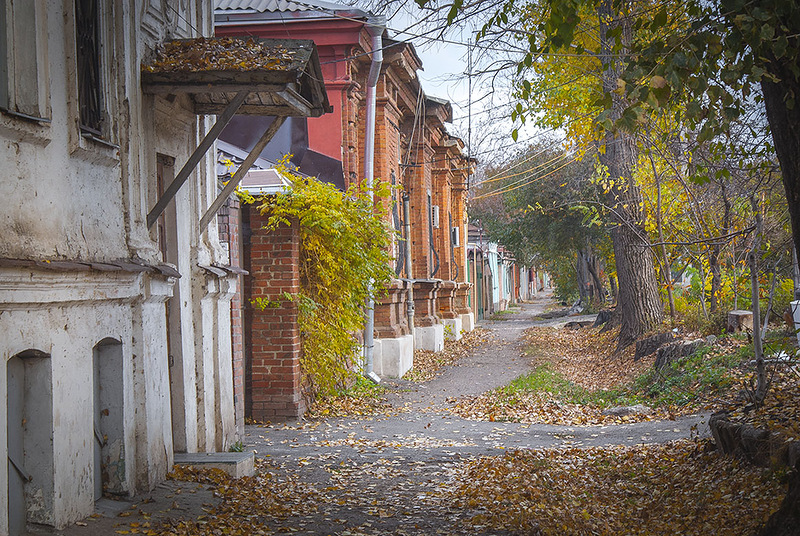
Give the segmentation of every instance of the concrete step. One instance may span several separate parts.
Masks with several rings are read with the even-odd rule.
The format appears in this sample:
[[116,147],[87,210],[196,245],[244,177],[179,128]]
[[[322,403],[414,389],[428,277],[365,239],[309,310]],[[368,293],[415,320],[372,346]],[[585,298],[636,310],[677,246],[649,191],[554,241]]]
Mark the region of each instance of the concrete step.
[[255,470],[254,465],[254,461],[255,457],[253,452],[218,452],[214,453],[174,453],[174,462],[176,465],[196,467],[197,468],[219,468],[235,478],[254,475]]

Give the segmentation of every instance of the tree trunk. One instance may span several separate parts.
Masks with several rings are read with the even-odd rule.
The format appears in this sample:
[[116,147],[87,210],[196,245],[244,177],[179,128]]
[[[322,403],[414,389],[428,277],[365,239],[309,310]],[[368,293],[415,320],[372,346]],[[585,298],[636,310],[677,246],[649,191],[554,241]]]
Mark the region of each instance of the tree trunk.
[[[612,185],[606,195],[608,204],[612,210],[612,224],[611,234],[616,264],[619,287],[618,308],[621,326],[618,344],[621,349],[632,343],[640,336],[660,323],[663,317],[663,310],[658,293],[657,283],[649,239],[645,230],[641,191],[633,178],[632,171],[637,161],[636,143],[631,134],[620,129],[616,132],[607,132],[604,139],[605,151],[600,153],[600,161],[607,168]],[[617,18],[612,8],[612,0],[602,0],[598,8],[600,24],[601,56],[604,70],[602,79],[604,92],[612,95],[613,103],[611,118],[615,122],[620,119],[626,106],[624,98],[615,91],[622,65],[612,60],[615,38],[607,37],[607,31],[622,25],[622,43],[629,43],[631,37],[630,20]]]
[[601,279],[599,273],[597,256],[592,253],[587,259],[587,268],[592,279],[594,293],[591,299],[598,305],[596,306],[601,307],[605,301],[606,293]]
[[[719,305],[719,297],[722,287],[720,258],[722,251],[722,245],[716,243],[710,246],[709,260],[709,264],[711,272],[711,284],[710,307],[711,314],[717,312]],[[720,189],[720,193],[724,208],[722,226],[718,234],[722,236],[726,236],[730,233],[732,224],[732,208],[730,200],[727,193],[726,183],[724,181],[719,183]]]
[[576,272],[576,276],[579,293],[579,297],[580,303],[587,307],[590,302],[591,298],[589,291],[589,276],[587,266],[587,258],[585,254],[582,250],[578,250],[575,268]]
[[612,300],[615,305],[618,303],[618,290],[617,279],[614,275],[609,275],[609,282],[611,290]]
[[710,301],[710,311],[712,314],[718,311],[718,297],[721,286],[721,271],[719,262],[720,248],[719,244],[710,246],[709,263],[711,278]]
[[[772,134],[775,149],[781,168],[792,228],[795,255],[800,258],[800,106],[796,104],[790,108],[785,104],[787,99],[791,94],[793,103],[795,97],[800,94],[800,85],[790,70],[797,58],[785,58],[781,64],[773,56],[766,70],[779,78],[780,82],[775,83],[764,78],[761,83],[768,120]],[[798,534],[798,523],[800,519],[800,467],[796,466],[790,477],[789,490],[778,511],[772,515],[767,524],[761,532],[760,536],[779,536]],[[789,28],[790,33],[796,33],[797,28]]]
[[761,83],[767,115],[776,153],[779,160],[791,223],[795,251],[800,257],[800,103],[795,103],[792,107],[787,106],[787,99],[793,102],[800,93],[800,84],[791,71],[795,66],[796,58],[787,57],[779,61],[772,57],[766,66],[766,70],[778,78],[780,82],[771,82],[765,77]]
[[755,393],[756,403],[760,405],[766,396],[767,386],[766,373],[763,352],[763,344],[761,331],[760,300],[760,295],[758,277],[758,266],[757,261],[760,250],[761,237],[763,230],[763,222],[759,205],[754,196],[751,194],[751,202],[755,214],[756,226],[752,249],[748,257],[750,267],[751,285],[751,296],[753,320],[753,332],[754,354],[756,365],[756,389]]
[[671,264],[667,252],[663,229],[662,206],[662,197],[661,176],[658,172],[651,154],[650,160],[656,182],[657,192],[656,223],[660,248],[663,278],[666,287],[670,318],[674,319],[676,315],[673,289],[674,285],[671,269]]

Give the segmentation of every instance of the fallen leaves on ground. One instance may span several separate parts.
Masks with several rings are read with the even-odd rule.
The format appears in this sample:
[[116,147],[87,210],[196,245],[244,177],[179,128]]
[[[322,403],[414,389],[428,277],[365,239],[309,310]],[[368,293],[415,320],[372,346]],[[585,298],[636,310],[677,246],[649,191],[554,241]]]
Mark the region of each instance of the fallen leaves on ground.
[[286,69],[294,59],[297,52],[279,44],[265,43],[255,39],[219,38],[202,38],[167,42],[156,51],[154,60],[142,68],[149,72],[196,71],[220,71],[229,70],[238,71],[273,70]]
[[379,414],[387,415],[393,412],[391,404],[386,401],[381,391],[373,391],[369,392],[349,392],[341,395],[320,397],[315,401],[306,413],[305,418],[310,419],[356,416],[366,416]]
[[[381,387],[348,390],[339,395],[320,397],[316,400],[306,414],[307,419],[338,417],[379,415],[387,415],[401,410],[391,408],[391,404],[384,397],[385,393]],[[488,339],[488,331],[483,329],[476,329],[471,332],[464,334],[460,340],[456,341],[451,340],[445,341],[445,346],[443,351],[437,353],[420,350],[416,351],[414,357],[414,368],[404,376],[405,380],[420,382],[428,381],[433,378],[442,367],[452,365],[478,347],[486,343]]]
[[574,534],[731,535],[752,534],[778,507],[785,491],[775,475],[712,452],[703,452],[702,444],[682,440],[670,444],[578,449],[574,448],[510,452],[504,457],[483,457],[467,464],[452,486],[451,497],[456,505],[476,511],[470,521],[477,528],[504,528],[527,534]]
[[721,408],[729,411],[729,418],[734,421],[749,424],[759,429],[766,429],[785,440],[800,441],[800,375],[785,365],[782,370],[776,371],[773,377],[771,386],[761,407],[753,409],[751,404],[741,399],[732,400]]
[[[733,397],[751,371],[741,363],[743,340],[731,336],[721,339],[697,357],[690,356],[657,372],[653,367],[655,354],[633,361],[633,345],[622,352],[616,351],[616,331],[602,332],[598,329],[587,328],[577,329],[545,327],[535,327],[525,331],[526,353],[531,359],[532,373],[515,380],[511,385],[479,395],[454,399],[453,412],[461,417],[480,420],[567,425],[605,425],[659,419],[669,419],[719,407],[722,400]],[[603,415],[603,410],[611,406],[629,407],[639,405],[638,410],[624,416]]]
[[413,369],[406,374],[403,379],[419,383],[428,381],[434,378],[443,367],[452,365],[488,341],[488,330],[478,328],[463,334],[462,338],[457,341],[453,340],[446,340],[443,352],[434,352],[422,350],[416,350],[414,354]]
[[467,396],[453,399],[454,405],[450,408],[453,413],[463,418],[482,421],[532,423],[572,426],[603,425],[619,424],[646,421],[656,418],[670,418],[671,414],[666,411],[655,411],[618,417],[611,415],[602,415],[602,408],[594,406],[570,403],[557,400],[549,393],[536,392],[507,394],[500,390],[495,390],[476,396]]
[[[277,463],[257,462],[259,474],[255,477],[235,480],[218,470],[176,468],[171,477],[207,484],[222,501],[217,507],[209,507],[204,515],[195,520],[173,519],[153,526],[152,534],[176,536],[264,535],[268,534],[295,533],[308,535],[329,534],[376,536],[385,534],[408,535],[469,535],[486,534],[462,522],[470,512],[453,508],[449,495],[443,492],[442,483],[449,482],[462,461],[455,452],[446,460],[417,460],[400,455],[366,461],[339,456],[333,451]],[[150,534],[127,527],[125,533]],[[492,535],[507,534],[506,531],[491,531]]]
[[618,329],[603,332],[596,328],[570,329],[566,328],[556,329],[552,327],[535,327],[526,330],[523,336],[524,342],[529,345],[528,355],[532,357],[534,364],[548,363],[554,371],[561,373],[569,380],[588,389],[608,389],[628,382],[653,365],[654,356],[633,361],[634,348],[632,345],[620,352],[615,351]]
[[155,529],[155,534],[174,536],[218,535],[246,536],[272,533],[266,523],[274,518],[283,518],[295,515],[303,515],[315,511],[319,503],[316,490],[296,479],[280,479],[270,470],[270,464],[262,459],[257,461],[257,472],[256,476],[234,479],[219,469],[199,469],[177,466],[169,476],[173,479],[191,481],[211,485],[215,494],[223,500],[217,507],[209,508],[204,516],[191,520],[170,519]]
[[[523,338],[527,346],[526,355],[531,357],[533,366],[545,364],[571,382],[591,390],[612,388],[631,380],[652,365],[653,358],[632,362],[632,347],[621,354],[614,355],[616,331],[602,332],[598,329],[573,329],[546,327],[535,327],[525,331]],[[670,418],[672,413],[670,409],[657,410],[620,417],[612,415],[602,415],[602,407],[567,402],[550,393],[542,392],[508,392],[501,388],[476,396],[461,397],[453,400],[452,412],[461,417],[476,420],[501,421],[579,426],[590,425],[604,425],[643,421],[655,418]]]

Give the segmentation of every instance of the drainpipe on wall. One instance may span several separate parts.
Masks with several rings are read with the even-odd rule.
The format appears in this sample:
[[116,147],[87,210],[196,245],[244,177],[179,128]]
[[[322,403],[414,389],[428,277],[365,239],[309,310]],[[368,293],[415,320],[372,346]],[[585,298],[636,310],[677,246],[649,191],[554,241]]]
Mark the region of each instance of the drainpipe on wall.
[[[367,78],[364,170],[365,180],[370,193],[370,198],[375,199],[372,191],[374,175],[374,155],[376,120],[376,90],[383,60],[382,47],[383,49],[382,35],[385,30],[386,20],[382,15],[368,18],[365,27],[372,39],[372,49],[370,70]],[[374,337],[374,300],[371,287],[367,305],[367,315],[364,334],[365,352],[365,366],[364,375],[376,383],[380,383],[380,377],[373,371]]]
[[410,218],[410,197],[408,192],[403,192],[402,201],[403,199],[404,229],[405,239],[404,243],[405,253],[405,268],[408,288],[407,291],[407,320],[409,328],[409,332],[414,335],[414,318],[415,312],[413,286],[412,263],[411,253]]

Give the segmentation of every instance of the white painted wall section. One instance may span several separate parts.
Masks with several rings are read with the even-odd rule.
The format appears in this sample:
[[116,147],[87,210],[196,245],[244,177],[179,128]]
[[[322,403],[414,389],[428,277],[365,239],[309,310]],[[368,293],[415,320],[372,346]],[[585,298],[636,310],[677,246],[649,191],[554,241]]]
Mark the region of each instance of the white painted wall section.
[[475,329],[474,312],[469,312],[471,313],[460,314],[462,326],[462,330],[466,333],[473,331]]
[[442,319],[443,328],[445,340],[459,341],[462,337],[462,332],[463,326],[461,316],[451,319]]
[[382,378],[400,378],[413,367],[414,339],[413,335],[409,334],[401,337],[393,338],[383,338],[374,340],[374,348],[373,363],[374,371]]
[[419,349],[436,352],[440,351],[444,349],[444,324],[434,324],[433,326],[423,327],[415,327],[414,334],[415,349]]

